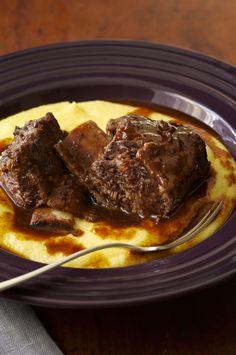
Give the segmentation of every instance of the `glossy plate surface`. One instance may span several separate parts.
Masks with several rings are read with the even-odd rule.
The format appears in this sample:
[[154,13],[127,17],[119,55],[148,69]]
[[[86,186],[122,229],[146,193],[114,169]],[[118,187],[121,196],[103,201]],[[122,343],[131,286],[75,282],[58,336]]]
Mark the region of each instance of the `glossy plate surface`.
[[[178,48],[144,42],[124,41],[85,41],[53,45],[26,50],[1,57],[0,62],[0,118],[38,105],[66,100],[82,101],[95,99],[140,101],[169,107],[191,115],[207,124],[220,134],[229,150],[236,158],[236,68],[207,56]],[[236,271],[236,219],[234,213],[227,222],[217,233],[198,245],[176,255],[139,265],[124,268],[92,270],[87,269],[59,268],[25,284],[5,292],[3,296],[32,304],[45,306],[90,308],[137,304],[164,299],[199,289],[213,284],[233,275]],[[11,278],[39,267],[41,264],[23,259],[0,249],[0,281]]]

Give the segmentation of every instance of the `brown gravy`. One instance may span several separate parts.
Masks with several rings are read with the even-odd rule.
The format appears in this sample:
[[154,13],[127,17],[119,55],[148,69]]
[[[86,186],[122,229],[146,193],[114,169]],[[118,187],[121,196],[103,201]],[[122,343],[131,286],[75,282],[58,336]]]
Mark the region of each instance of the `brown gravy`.
[[7,139],[0,140],[0,154],[4,151],[11,142],[13,140],[10,138],[5,138]]
[[52,255],[58,253],[58,252],[62,252],[65,255],[69,255],[76,252],[84,249],[85,248],[81,245],[77,243],[76,243],[72,240],[67,240],[66,238],[57,240],[58,239],[52,239],[52,238],[48,240],[45,243],[48,253]]
[[[111,237],[117,240],[121,238],[133,238],[136,226],[145,230],[150,234],[158,236],[158,243],[164,243],[175,238],[186,229],[199,214],[199,209],[203,213],[210,204],[207,194],[209,186],[214,181],[214,172],[208,181],[204,182],[201,187],[189,196],[173,215],[170,219],[163,220],[158,223],[150,219],[141,219],[140,217],[129,215],[121,211],[114,211],[91,204],[87,206],[88,211],[83,214],[83,219],[94,222],[93,231],[104,239]],[[52,255],[58,252],[62,252],[65,256],[83,249],[83,245],[74,242],[73,240],[65,237],[68,233],[65,232],[64,239],[62,233],[58,233],[52,230],[43,230],[30,227],[29,224],[31,218],[32,210],[24,210],[14,206],[14,216],[12,230],[21,233],[24,239],[33,240],[40,240],[44,242],[47,249],[48,253]],[[84,233],[80,229],[71,234],[78,236]],[[156,244],[154,239],[153,244]]]
[[103,222],[113,228],[124,228],[128,227],[137,226],[142,223],[143,219],[136,215],[128,214],[118,209],[111,209],[100,206],[94,203],[91,200],[87,202],[87,205],[84,205],[82,209],[84,212],[77,216],[90,222],[97,223]]

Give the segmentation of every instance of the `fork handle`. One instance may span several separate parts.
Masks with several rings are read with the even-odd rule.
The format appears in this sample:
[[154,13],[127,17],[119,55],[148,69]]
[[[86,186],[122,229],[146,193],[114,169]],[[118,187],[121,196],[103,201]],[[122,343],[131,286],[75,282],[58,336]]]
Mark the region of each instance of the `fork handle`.
[[24,274],[5,281],[0,282],[0,292],[8,289],[19,284],[29,280],[46,272],[55,269],[55,268],[79,257],[104,249],[113,248],[113,247],[117,248],[126,248],[131,249],[135,251],[140,251],[140,248],[133,245],[128,244],[124,243],[110,243],[108,244],[104,244],[97,246],[84,250],[76,252],[62,259],[51,264],[46,265]]

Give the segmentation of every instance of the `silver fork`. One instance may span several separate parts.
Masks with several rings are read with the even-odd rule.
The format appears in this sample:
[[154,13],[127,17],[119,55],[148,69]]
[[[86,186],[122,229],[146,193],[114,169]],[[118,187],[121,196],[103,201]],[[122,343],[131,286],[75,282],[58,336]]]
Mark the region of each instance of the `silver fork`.
[[166,244],[155,246],[149,246],[145,247],[139,246],[123,243],[114,243],[104,244],[93,247],[80,251],[74,253],[60,260],[27,273],[2,282],[0,282],[0,291],[3,291],[24,282],[55,268],[77,258],[103,249],[114,248],[125,248],[141,253],[146,253],[167,250],[178,246],[188,241],[210,224],[220,211],[222,208],[223,204],[222,200],[208,210],[201,220],[188,231],[181,236],[176,240]]

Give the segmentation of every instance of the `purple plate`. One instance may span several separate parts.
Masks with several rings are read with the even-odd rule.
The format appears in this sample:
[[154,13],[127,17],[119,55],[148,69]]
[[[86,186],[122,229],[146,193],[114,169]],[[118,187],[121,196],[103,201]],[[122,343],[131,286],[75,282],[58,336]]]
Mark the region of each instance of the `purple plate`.
[[[42,104],[67,100],[85,101],[95,99],[130,100],[162,105],[188,114],[204,122],[220,134],[229,150],[236,158],[236,68],[213,58],[194,52],[174,47],[134,41],[112,41],[89,41],[59,44],[26,50],[1,57],[0,62],[0,113],[1,117]],[[236,270],[236,221],[234,213],[220,230],[202,243],[178,254],[143,264],[124,268],[100,269],[85,269],[59,268],[11,290],[5,291],[2,296],[31,304],[45,306],[85,308],[106,307],[137,304],[160,300],[179,295],[211,285],[233,275]],[[24,259],[5,251],[0,250],[0,281],[19,275],[41,266],[41,264]]]

